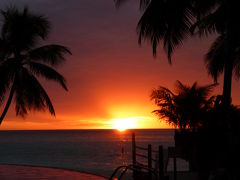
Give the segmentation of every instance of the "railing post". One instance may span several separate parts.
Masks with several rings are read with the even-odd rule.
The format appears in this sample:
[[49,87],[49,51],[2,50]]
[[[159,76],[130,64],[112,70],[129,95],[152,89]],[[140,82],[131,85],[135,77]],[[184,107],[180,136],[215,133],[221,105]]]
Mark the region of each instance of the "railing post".
[[135,138],[135,134],[133,131],[132,136],[132,157],[133,171],[133,179],[135,179],[136,175],[135,170],[134,170],[136,167],[136,145]]
[[[148,168],[151,169],[152,169],[152,148],[151,144],[148,144]],[[152,173],[149,169],[149,180],[152,180]]]
[[158,154],[159,158],[158,161],[159,163],[159,180],[162,180],[164,176],[164,159],[163,150],[163,146],[159,146],[159,151],[158,149],[159,155]]

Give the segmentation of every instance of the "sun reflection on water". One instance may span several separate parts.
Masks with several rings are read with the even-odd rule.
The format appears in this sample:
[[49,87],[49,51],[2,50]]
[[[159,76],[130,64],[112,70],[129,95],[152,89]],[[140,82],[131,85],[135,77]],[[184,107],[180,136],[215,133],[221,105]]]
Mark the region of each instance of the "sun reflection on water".
[[130,131],[128,129],[122,130],[121,131],[117,129],[116,128],[116,132],[119,139],[118,142],[119,151],[118,154],[118,160],[120,164],[121,162],[121,165],[125,165],[129,164],[129,145]]

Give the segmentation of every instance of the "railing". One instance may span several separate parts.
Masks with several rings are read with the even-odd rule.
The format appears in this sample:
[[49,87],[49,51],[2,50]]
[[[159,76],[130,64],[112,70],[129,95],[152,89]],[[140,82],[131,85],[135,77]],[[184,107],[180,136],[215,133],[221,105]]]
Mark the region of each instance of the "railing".
[[[138,175],[142,173],[144,173],[148,175],[147,179],[149,180],[153,180],[153,176],[155,180],[168,180],[168,176],[166,176],[167,169],[167,165],[166,163],[164,167],[164,165],[163,146],[159,146],[157,150],[152,149],[152,145],[148,144],[147,148],[139,146],[136,145],[135,134],[136,133],[132,133],[132,164],[127,166],[120,166],[116,168],[109,180],[114,180],[114,178],[118,171],[123,169],[123,170],[120,174],[118,180],[120,180],[123,176],[128,170],[132,170],[133,172],[133,178],[134,180],[138,180],[140,179]],[[177,180],[177,171],[176,158],[178,155],[176,151],[175,147],[169,147],[168,150],[168,158],[167,163],[168,163],[169,158],[173,158],[174,171],[173,176],[174,180]],[[147,159],[147,164],[142,163],[138,161],[138,157],[142,158]],[[158,158],[156,159],[152,158],[152,153],[158,154]],[[157,164],[159,168],[153,168],[153,162]],[[139,152],[139,149],[141,153],[137,152],[137,149]],[[143,154],[144,152],[146,153],[147,151],[147,154]],[[145,172],[141,171],[145,169]]]
[[[147,148],[141,147],[136,145],[135,134],[136,133],[132,133],[132,163],[134,168],[139,166],[143,167],[147,167],[149,169],[149,173],[148,178],[150,180],[152,180],[152,171],[154,171],[157,175],[158,173],[157,179],[161,180],[164,178],[164,174],[163,151],[163,147],[161,146],[159,146],[158,150],[154,150],[153,151],[151,143],[150,145],[149,143]],[[139,157],[147,159],[147,165],[144,165],[144,164],[137,161],[137,157]],[[158,169],[154,169],[152,166],[153,162],[158,163]],[[152,158],[152,153],[158,153],[158,159],[156,159]],[[147,150],[147,155],[143,154],[137,152],[137,150],[144,151],[146,152]],[[138,172],[133,171],[133,177],[136,177],[136,173]],[[150,172],[150,168],[151,170]]]

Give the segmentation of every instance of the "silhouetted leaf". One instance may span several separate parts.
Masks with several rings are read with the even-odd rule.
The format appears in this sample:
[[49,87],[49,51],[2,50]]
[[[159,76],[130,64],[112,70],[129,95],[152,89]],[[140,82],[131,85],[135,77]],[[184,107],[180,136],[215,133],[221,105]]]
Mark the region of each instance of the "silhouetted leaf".
[[47,46],[43,46],[30,51],[28,54],[30,60],[31,60],[48,63],[52,65],[57,65],[65,60],[64,55],[67,54],[71,54],[70,50],[67,48],[63,46],[57,45],[45,45]]

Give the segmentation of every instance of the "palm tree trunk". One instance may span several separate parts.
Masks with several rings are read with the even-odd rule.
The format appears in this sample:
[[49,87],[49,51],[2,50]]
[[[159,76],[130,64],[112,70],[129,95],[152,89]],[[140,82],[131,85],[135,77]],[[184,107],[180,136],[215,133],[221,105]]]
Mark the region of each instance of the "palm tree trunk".
[[0,118],[0,126],[8,110],[12,100],[14,94],[15,88],[14,89],[14,84],[13,84],[10,91],[9,97],[7,101],[4,109],[2,114]]
[[228,0],[230,1],[227,1],[227,14],[226,33],[226,57],[224,73],[224,77],[223,96],[223,104],[225,116],[225,125],[229,125],[228,116],[230,108],[231,102],[231,92],[232,80],[233,66],[234,62],[235,46],[236,33],[234,21],[236,19],[235,14],[234,15],[236,9],[233,7],[235,6],[232,0]]
[[224,74],[224,78],[223,95],[223,118],[221,123],[221,127],[225,129],[231,127],[230,122],[229,116],[230,111],[231,99],[231,92],[232,80],[233,62],[232,58],[228,58],[228,62],[225,65]]
[[227,59],[225,63],[224,76],[223,94],[223,104],[225,109],[228,110],[230,106],[231,102],[231,95],[232,77],[233,68],[234,56],[234,51],[233,44],[229,42],[231,42],[231,38],[227,37],[228,39],[227,46],[226,59]]

